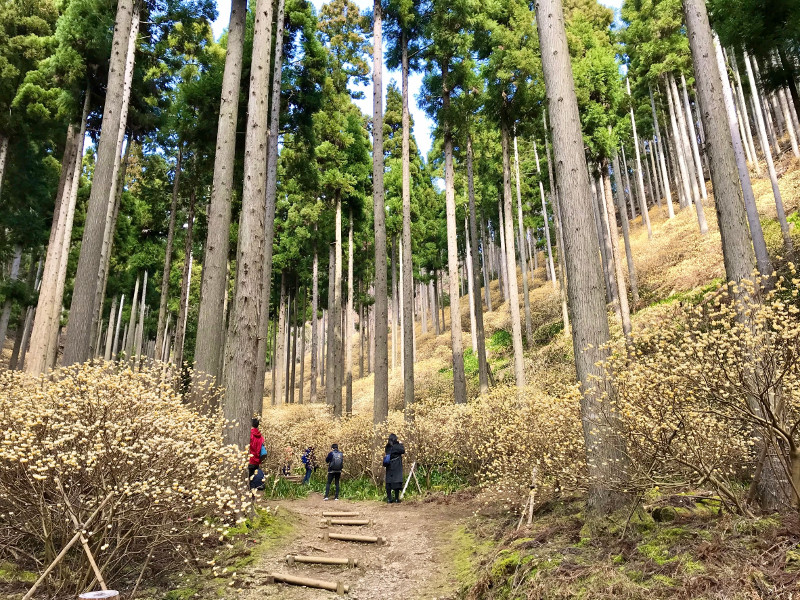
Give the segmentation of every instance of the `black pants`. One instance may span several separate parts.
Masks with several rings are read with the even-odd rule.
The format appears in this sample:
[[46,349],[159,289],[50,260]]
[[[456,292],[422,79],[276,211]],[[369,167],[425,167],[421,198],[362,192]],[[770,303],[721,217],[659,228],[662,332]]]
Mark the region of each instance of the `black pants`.
[[[394,502],[400,502],[400,488],[395,484],[390,483],[386,483],[387,502],[391,503]],[[394,491],[394,501],[392,498],[392,491]]]
[[339,499],[338,498],[340,489],[340,482],[341,472],[334,472],[336,473],[329,472],[328,475],[325,493],[325,497],[328,498],[330,495],[330,491],[331,483],[335,481],[335,498]]

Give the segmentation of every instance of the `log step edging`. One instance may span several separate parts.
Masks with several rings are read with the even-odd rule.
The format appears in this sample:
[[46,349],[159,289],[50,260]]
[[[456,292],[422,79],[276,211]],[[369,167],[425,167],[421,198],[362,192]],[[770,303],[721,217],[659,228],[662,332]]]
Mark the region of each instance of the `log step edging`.
[[280,573],[272,573],[267,576],[267,583],[283,583],[300,586],[327,590],[336,592],[340,596],[350,592],[350,586],[340,581],[334,581],[336,582],[315,579],[306,577],[297,576]]
[[324,531],[322,537],[323,541],[337,540],[342,541],[349,541],[365,543],[374,543],[380,545],[387,545],[387,538],[380,536],[372,536],[352,534],[336,533]]
[[349,568],[354,568],[358,566],[358,559],[350,558],[321,556],[301,555],[294,555],[290,554],[286,556],[286,562],[291,566],[293,566],[295,562],[309,564],[332,565],[341,565],[346,566]]
[[325,518],[355,518],[360,516],[360,512],[335,511],[324,511],[321,515]]
[[332,526],[371,526],[375,523],[370,519],[356,519],[334,518],[329,518],[321,520],[323,525]]

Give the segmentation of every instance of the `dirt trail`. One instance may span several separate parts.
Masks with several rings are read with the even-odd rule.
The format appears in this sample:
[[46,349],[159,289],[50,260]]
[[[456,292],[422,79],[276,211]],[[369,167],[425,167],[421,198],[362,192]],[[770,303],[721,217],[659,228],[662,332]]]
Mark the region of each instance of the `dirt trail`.
[[[268,502],[270,507],[279,506],[279,514],[289,513],[293,523],[292,532],[279,544],[261,554],[245,575],[245,591],[238,597],[248,600],[267,598],[294,600],[330,599],[336,597],[334,592],[278,584],[268,585],[261,583],[268,573],[277,572],[333,581],[339,580],[350,585],[349,598],[360,600],[384,599],[388,597],[426,600],[452,598],[457,586],[448,556],[452,543],[452,534],[471,513],[469,506],[457,503],[449,504],[430,502],[404,502],[392,505],[377,502],[323,501],[319,494],[312,494],[309,498],[291,501]],[[329,531],[385,536],[389,543],[385,546],[321,539],[326,528],[321,524],[323,511],[359,511],[359,518],[371,519],[374,525],[361,527],[351,526],[329,527]],[[358,568],[299,564],[289,568],[285,561],[286,554],[306,554],[354,558],[358,560]]]

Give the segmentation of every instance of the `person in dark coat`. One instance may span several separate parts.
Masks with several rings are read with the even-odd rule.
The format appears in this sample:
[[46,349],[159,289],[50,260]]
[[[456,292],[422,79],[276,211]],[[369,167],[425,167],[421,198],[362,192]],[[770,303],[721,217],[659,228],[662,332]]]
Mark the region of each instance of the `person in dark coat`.
[[[388,457],[388,465],[385,457],[384,461],[386,472],[385,482],[388,503],[400,503],[400,493],[403,482],[403,471],[402,456],[405,452],[405,448],[393,432],[389,437],[385,449],[385,453]],[[392,497],[392,491],[394,494],[394,500]]]
[[334,500],[338,500],[340,489],[340,479],[343,468],[343,454],[339,449],[338,444],[334,443],[329,453],[326,458],[326,462],[328,465],[328,474],[324,500],[329,500],[331,483],[335,481],[335,495]]
[[313,472],[317,467],[317,461],[314,447],[312,446],[306,448],[302,455],[301,460],[305,468],[305,476],[302,483],[306,486],[310,481],[310,479]]

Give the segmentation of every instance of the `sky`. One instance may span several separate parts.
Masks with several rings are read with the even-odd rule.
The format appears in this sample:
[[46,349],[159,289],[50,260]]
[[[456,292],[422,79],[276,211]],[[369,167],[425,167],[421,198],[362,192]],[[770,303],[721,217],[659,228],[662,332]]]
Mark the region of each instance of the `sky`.
[[[433,137],[434,122],[418,106],[417,100],[422,86],[422,73],[412,73],[409,77],[409,87],[412,97],[409,106],[414,125],[413,133],[423,157],[426,157],[432,145]],[[230,0],[217,0],[218,18],[213,24],[214,35],[217,39],[227,27],[230,15]],[[354,89],[359,89],[365,92],[365,99],[355,101],[364,114],[372,115],[372,102],[371,85],[367,86],[355,86]],[[384,103],[386,96],[386,87],[393,81],[400,87],[400,71],[388,71],[384,65]],[[611,7],[618,11],[622,4],[622,0],[599,0],[601,4]],[[362,10],[371,9],[374,4],[373,0],[353,0]],[[318,11],[325,2],[321,0],[311,0]]]

